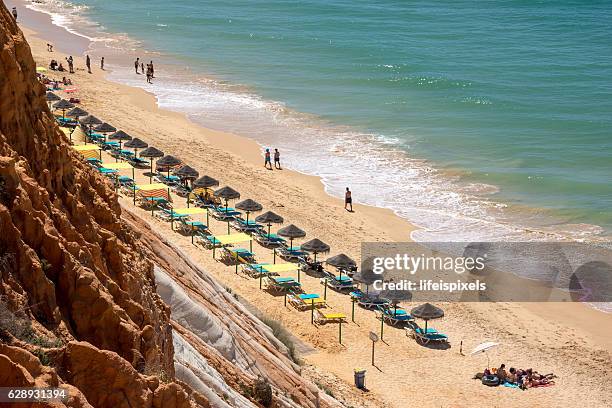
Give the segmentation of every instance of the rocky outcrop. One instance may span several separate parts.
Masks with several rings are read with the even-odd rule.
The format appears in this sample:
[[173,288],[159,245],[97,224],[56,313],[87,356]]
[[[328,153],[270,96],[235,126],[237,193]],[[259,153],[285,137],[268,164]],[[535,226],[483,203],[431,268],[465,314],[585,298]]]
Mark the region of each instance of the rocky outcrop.
[[35,64],[23,35],[2,2],[0,11],[0,387],[63,387],[70,393],[67,399],[36,405],[54,407],[179,407],[336,407],[338,403],[302,377],[284,345],[274,337],[272,330],[249,312],[208,275],[134,214],[122,210],[113,189],[73,152],[46,105],[44,87],[36,79]]
[[183,407],[195,405],[193,391],[174,382],[173,344],[169,309],[156,293],[152,266],[139,249],[132,230],[121,219],[121,210],[114,193],[104,181],[75,156],[46,106],[44,87],[36,79],[35,65],[28,45],[3,3],[0,8],[0,339],[0,386],[16,385],[70,386],[74,393],[66,405],[106,407],[135,406],[170,406]]

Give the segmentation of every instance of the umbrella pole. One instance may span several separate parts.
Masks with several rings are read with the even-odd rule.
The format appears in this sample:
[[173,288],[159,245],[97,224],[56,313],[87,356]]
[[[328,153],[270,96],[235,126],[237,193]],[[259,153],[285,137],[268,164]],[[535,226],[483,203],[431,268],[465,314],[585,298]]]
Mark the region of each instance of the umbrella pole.
[[298,267],[298,283],[300,283],[301,275],[301,269],[302,268]]
[[324,278],[324,300],[326,300],[327,296],[327,278]]
[[153,159],[151,156],[150,161],[150,184],[152,183],[153,169]]
[[311,324],[314,324],[314,311],[315,307],[314,303],[314,299],[315,298],[311,299]]
[[173,224],[174,220],[173,213],[173,208],[171,208],[171,229],[173,232]]
[[260,269],[259,278],[259,288],[261,291],[262,287],[263,273],[263,268]]
[[276,250],[277,249],[273,248],[273,264],[276,264]]
[[236,262],[235,269],[235,273],[238,274],[238,262],[239,264],[238,258],[238,254],[239,253],[235,252],[235,264]]
[[425,320],[425,334],[424,332],[425,336],[427,334],[428,320]]
[[134,181],[133,186],[133,203],[135,206],[136,202],[136,185]]
[[270,238],[270,233],[271,227],[271,223],[268,223],[268,241]]
[[191,228],[191,242],[193,245],[194,241],[194,228],[192,223]]

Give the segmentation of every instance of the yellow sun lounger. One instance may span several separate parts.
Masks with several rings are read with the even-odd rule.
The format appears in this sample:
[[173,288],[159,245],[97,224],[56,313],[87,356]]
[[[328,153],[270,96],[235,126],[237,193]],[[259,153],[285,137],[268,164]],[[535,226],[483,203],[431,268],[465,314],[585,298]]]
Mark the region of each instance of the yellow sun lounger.
[[327,312],[317,309],[317,313],[316,322],[320,324],[331,323],[340,323],[340,322],[344,323],[346,319],[346,315],[342,313]]
[[204,214],[208,211],[206,209],[197,207],[192,207],[188,208],[178,208],[173,210],[174,214],[181,215],[193,215]]

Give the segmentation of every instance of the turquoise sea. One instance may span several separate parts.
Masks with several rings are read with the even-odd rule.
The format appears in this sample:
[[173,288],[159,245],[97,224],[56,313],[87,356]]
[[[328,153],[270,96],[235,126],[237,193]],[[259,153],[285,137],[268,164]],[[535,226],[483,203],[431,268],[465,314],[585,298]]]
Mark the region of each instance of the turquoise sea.
[[[539,239],[543,233],[590,239],[612,231],[612,1],[382,1],[338,0],[282,1],[146,0],[74,0],[70,3],[54,1],[34,5],[55,13],[56,22],[81,32],[116,51],[135,53],[145,49],[156,53],[145,57],[159,61],[158,79],[152,87],[161,106],[185,112],[204,125],[253,137],[264,146],[280,147],[287,165],[297,170],[321,176],[330,194],[340,194],[346,185],[352,187],[356,201],[388,207],[424,228],[414,236],[418,239]],[[115,66],[114,79],[145,88],[144,80],[133,75],[130,68]]]

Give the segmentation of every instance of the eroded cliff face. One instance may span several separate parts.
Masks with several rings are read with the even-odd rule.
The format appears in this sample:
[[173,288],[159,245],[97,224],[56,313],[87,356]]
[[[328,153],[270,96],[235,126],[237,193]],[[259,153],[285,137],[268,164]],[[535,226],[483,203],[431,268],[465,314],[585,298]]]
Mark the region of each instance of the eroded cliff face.
[[46,105],[44,87],[36,80],[35,67],[28,44],[4,5],[0,6],[0,385],[55,386],[59,384],[72,384],[75,396],[65,405],[107,407],[136,406],[190,406],[189,389],[174,383],[173,343],[169,309],[156,293],[152,265],[139,250],[133,232],[120,218],[121,211],[113,191],[81,161],[77,159],[56,126]]
[[0,17],[0,387],[66,387],[71,395],[67,400],[36,406],[119,407],[336,407],[340,404],[301,376],[299,367],[292,361],[286,347],[274,337],[271,329],[260,321],[207,274],[136,215],[122,209],[112,188],[73,152],[46,105],[44,86],[36,80],[35,65],[27,42],[2,2]]

